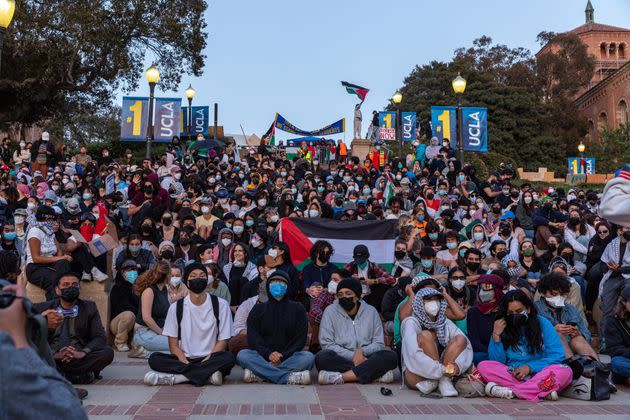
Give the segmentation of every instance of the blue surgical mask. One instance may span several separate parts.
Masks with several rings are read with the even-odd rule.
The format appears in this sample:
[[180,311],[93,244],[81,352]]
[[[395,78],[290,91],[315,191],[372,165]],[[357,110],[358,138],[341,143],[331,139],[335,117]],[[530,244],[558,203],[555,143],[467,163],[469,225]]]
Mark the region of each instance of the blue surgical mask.
[[461,248],[459,251],[459,256],[463,258],[467,250],[467,248]]
[[421,264],[423,268],[427,269],[432,267],[433,263],[433,261],[431,260],[421,260]]
[[138,253],[141,249],[141,245],[131,246],[130,244],[129,249],[129,251],[132,253]]
[[134,270],[133,271],[129,271],[125,273],[125,279],[130,283],[134,285],[138,277],[138,272]]
[[286,294],[287,288],[287,284],[283,282],[280,282],[276,281],[269,284],[269,291],[272,296],[273,297],[277,299],[282,297]]
[[253,226],[254,224],[254,220],[246,220],[245,223],[246,226],[249,227]]
[[438,233],[429,233],[428,236],[430,239],[434,241],[437,240],[438,236]]
[[17,238],[15,237],[17,236],[15,231],[11,232],[7,232],[3,234],[5,240],[11,241]]
[[417,221],[419,222],[423,222],[425,218],[425,216],[423,215],[418,215],[416,218]]

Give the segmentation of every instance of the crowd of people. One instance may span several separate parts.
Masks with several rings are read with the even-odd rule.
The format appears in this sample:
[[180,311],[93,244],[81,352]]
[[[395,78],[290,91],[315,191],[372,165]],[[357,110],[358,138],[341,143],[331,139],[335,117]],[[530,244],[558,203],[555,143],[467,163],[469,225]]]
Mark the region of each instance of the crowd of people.
[[[259,147],[240,152],[235,147],[193,151],[176,137],[159,157],[135,161],[130,151],[115,158],[104,148],[97,157],[88,155],[85,146],[73,154],[56,154],[47,133],[31,147],[22,144],[15,150],[4,140],[1,152],[0,220],[0,276],[15,283],[19,277],[44,290],[47,301],[34,305],[48,319],[48,340],[58,372],[74,384],[87,384],[98,378],[114,358],[114,350],[148,360],[147,385],[171,385],[188,381],[196,386],[219,385],[237,363],[244,369],[244,382],[310,384],[313,365],[320,384],[392,382],[399,369],[405,385],[424,394],[459,395],[458,381],[472,374],[480,378],[483,394],[536,401],[551,399],[571,384],[573,373],[568,363],[573,357],[598,360],[600,352],[611,356],[613,382],[627,382],[630,377],[630,194],[629,172],[623,171],[615,181],[621,192],[604,204],[601,191],[540,187],[517,179],[511,167],[503,166],[480,179],[474,166],[460,166],[447,139],[416,142],[413,155],[374,163],[331,147],[324,164],[311,152],[288,161],[266,138]],[[319,240],[312,245],[309,263],[296,268],[290,250],[278,235],[283,218],[395,221],[398,234],[391,264],[374,264],[368,247],[358,242],[351,248],[353,258],[342,265],[330,262],[336,250],[330,242]],[[94,302],[82,298],[82,286],[89,281],[105,282],[111,272],[113,285],[109,294],[109,319],[103,319]],[[106,254],[95,255],[85,243],[116,230],[119,244],[112,250],[111,267]]]

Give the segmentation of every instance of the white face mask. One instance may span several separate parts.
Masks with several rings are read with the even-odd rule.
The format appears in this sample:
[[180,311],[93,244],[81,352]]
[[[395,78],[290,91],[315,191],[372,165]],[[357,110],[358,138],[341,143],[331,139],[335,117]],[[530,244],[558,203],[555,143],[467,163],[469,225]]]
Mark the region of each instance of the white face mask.
[[565,297],[558,295],[559,296],[549,297],[545,297],[546,300],[551,306],[556,308],[565,306]]
[[224,247],[226,247],[230,245],[231,243],[231,239],[227,238],[223,238],[221,241]]
[[524,197],[523,199],[526,204],[530,204],[532,201],[532,197],[531,197],[527,196],[529,197]]
[[440,305],[439,301],[432,300],[424,303],[424,308],[426,313],[431,316],[435,316],[439,313]]
[[482,232],[474,232],[473,235],[474,240],[476,241],[480,241],[484,239],[484,233]]
[[262,207],[266,206],[267,202],[267,200],[265,199],[262,199],[258,200],[258,205]]
[[270,217],[272,223],[277,223],[279,219],[279,216],[277,215],[272,215],[271,218]]
[[309,216],[312,218],[318,217],[319,213],[319,211],[315,209],[311,209],[310,211],[309,209]]
[[275,249],[271,249],[268,251],[268,255],[272,258],[275,259],[278,255],[278,251]]
[[256,248],[260,246],[262,242],[254,238],[252,238],[251,243],[252,247]]
[[202,206],[201,208],[201,212],[204,214],[206,214],[210,212],[210,208],[207,206]]
[[170,282],[170,284],[174,287],[176,287],[180,285],[181,283],[181,277],[171,277]]
[[214,281],[214,277],[212,275],[208,275],[208,284],[212,284]]
[[24,222],[24,218],[21,216],[14,216],[14,221],[16,225],[23,224]]
[[329,294],[334,295],[336,294],[338,283],[335,282],[331,280],[328,285],[328,287],[327,289]]
[[452,286],[457,290],[460,290],[464,288],[465,286],[465,280],[461,280],[459,279],[451,282]]
[[174,179],[179,180],[180,180],[182,175],[181,172],[176,172],[174,175]]

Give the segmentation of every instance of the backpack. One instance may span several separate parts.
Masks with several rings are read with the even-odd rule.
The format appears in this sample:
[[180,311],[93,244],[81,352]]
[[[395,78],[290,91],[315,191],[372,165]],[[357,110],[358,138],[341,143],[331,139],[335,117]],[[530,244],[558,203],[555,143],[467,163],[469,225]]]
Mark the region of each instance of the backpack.
[[[220,332],[219,328],[220,324],[219,315],[219,300],[217,296],[210,294],[208,294],[211,300],[213,312],[217,326],[217,330],[216,334],[218,340],[219,332]],[[184,297],[176,302],[176,315],[178,327],[178,336],[177,334],[178,341],[181,341],[181,323],[183,316],[183,303]]]

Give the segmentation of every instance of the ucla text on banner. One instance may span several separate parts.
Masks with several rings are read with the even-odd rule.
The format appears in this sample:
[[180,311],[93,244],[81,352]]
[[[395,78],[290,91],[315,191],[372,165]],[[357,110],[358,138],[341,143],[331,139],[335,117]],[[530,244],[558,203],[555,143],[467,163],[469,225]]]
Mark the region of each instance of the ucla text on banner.
[[396,112],[392,111],[380,111],[379,114],[379,140],[396,140]]
[[178,136],[180,132],[179,123],[180,125],[180,118],[181,98],[155,98],[155,105],[154,132],[154,140],[157,142],[170,142],[173,136]]
[[402,112],[401,117],[401,124],[402,140],[408,142],[412,142],[416,140],[416,126],[417,116],[415,112]]
[[276,128],[289,133],[305,136],[311,136],[318,137],[335,134],[341,133],[345,131],[345,118],[344,118],[318,130],[310,131],[301,130],[294,125],[287,121],[284,117],[279,114],[276,114],[275,126]]
[[456,128],[457,124],[456,117],[456,107],[448,106],[431,106],[431,120],[433,136],[437,137],[440,145],[445,137],[450,140],[452,148],[456,148]]
[[577,157],[568,157],[568,174],[574,175],[583,174],[588,174],[588,175],[596,173],[595,168],[596,158],[583,158]]
[[[207,136],[208,132],[210,112],[209,106],[192,106],[192,135],[194,136],[201,133]],[[181,107],[180,130],[180,135],[184,136],[188,134],[188,107]]]
[[148,109],[149,98],[143,97],[123,97],[122,101],[121,124],[121,130],[120,139],[123,141],[145,141],[147,133],[148,113]]
[[475,107],[462,107],[463,129],[462,131],[463,147],[465,151],[480,152],[488,152],[487,121],[487,108]]

